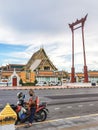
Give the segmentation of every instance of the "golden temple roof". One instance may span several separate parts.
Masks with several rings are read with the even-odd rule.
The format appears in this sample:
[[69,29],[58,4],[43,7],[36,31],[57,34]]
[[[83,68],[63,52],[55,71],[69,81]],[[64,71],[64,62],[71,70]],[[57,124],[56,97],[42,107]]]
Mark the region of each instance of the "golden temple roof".
[[17,115],[14,111],[9,104],[7,104],[4,109],[0,112],[0,124],[4,124],[2,125],[6,124],[10,124],[14,123],[17,118]]

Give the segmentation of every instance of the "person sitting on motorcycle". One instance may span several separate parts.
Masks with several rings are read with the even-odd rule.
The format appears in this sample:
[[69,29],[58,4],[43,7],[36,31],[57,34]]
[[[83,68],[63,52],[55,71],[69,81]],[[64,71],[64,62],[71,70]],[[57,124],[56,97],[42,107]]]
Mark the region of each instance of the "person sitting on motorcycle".
[[34,116],[36,109],[36,96],[33,90],[31,88],[29,91],[29,95],[30,97],[28,103],[27,101],[28,107],[28,108],[30,112],[29,121],[28,119],[29,123],[27,126],[28,127],[32,126],[33,120],[34,120]]
[[20,120],[23,120],[26,116],[26,112],[27,112],[25,108],[21,105],[21,101],[18,101],[17,103],[17,107],[16,111]]

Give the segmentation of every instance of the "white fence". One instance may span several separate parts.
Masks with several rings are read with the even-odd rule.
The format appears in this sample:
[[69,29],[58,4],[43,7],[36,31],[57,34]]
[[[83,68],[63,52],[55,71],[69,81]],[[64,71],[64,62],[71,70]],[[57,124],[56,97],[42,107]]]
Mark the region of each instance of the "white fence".
[[98,87],[98,84],[93,85],[92,83],[65,83],[61,85],[64,86],[71,88],[70,87],[74,88],[74,87],[78,88],[76,87],[82,87],[80,88],[85,87],[90,87],[94,86]]
[[0,86],[12,86],[12,83],[6,82],[0,82]]

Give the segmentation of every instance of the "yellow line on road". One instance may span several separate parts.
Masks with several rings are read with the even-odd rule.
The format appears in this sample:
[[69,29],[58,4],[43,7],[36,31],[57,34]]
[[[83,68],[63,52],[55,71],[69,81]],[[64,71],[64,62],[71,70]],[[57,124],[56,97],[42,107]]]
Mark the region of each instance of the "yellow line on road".
[[[95,114],[91,114],[82,116],[78,116],[65,118],[57,119],[44,121],[42,122],[37,122],[33,123],[33,125],[36,124],[34,125],[38,124],[49,123],[53,122],[62,121],[63,119],[63,121],[77,119],[85,117],[83,118],[88,117],[98,116],[98,113]],[[24,127],[26,124],[19,124],[21,125],[16,125],[16,128]]]

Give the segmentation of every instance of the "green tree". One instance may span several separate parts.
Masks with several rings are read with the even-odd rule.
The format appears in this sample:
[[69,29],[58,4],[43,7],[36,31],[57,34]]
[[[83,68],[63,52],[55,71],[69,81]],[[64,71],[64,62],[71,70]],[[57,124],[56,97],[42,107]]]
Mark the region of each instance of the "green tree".
[[22,79],[20,79],[19,84],[23,86],[23,82]]

